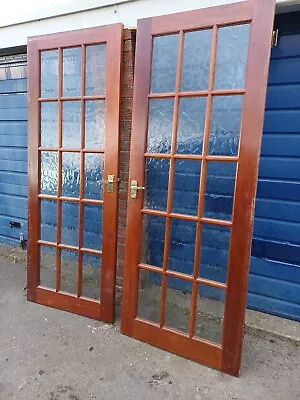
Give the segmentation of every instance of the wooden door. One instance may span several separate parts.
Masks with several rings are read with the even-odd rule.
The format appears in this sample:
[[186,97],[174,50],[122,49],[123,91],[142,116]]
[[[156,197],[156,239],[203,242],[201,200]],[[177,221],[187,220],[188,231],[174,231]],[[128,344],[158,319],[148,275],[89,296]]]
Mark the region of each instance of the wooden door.
[[122,24],[113,25],[29,38],[28,43],[29,150],[29,218],[28,241],[28,300],[109,322],[114,320],[115,275],[116,255],[119,124],[120,74],[122,38]]
[[123,302],[121,330],[125,334],[231,374],[238,375],[240,367],[244,317],[256,187],[275,1],[250,0],[244,2],[142,20],[138,21],[130,175],[131,188],[128,199],[128,219],[126,242]]

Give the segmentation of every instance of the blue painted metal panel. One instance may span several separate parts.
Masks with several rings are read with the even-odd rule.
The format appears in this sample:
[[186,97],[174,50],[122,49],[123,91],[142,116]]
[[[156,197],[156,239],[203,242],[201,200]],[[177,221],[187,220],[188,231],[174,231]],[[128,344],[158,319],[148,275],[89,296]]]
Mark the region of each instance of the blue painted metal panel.
[[[27,95],[26,62],[16,64],[0,65],[4,72],[0,81],[0,242],[5,243],[18,242],[21,231],[26,239],[27,233]],[[18,221],[21,225],[21,229],[10,228],[10,221]],[[14,75],[17,79],[13,79]]]
[[249,284],[248,307],[300,321],[300,22],[300,13],[293,13],[279,16],[277,22],[279,29],[279,41],[278,46],[272,49],[266,106],[264,130],[262,144],[256,207],[254,232]]

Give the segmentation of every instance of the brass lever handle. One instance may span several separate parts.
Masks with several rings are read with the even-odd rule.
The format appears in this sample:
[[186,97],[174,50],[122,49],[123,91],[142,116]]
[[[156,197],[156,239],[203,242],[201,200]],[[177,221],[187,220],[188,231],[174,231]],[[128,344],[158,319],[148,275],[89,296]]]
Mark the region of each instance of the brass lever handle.
[[108,175],[108,179],[106,180],[102,180],[101,183],[103,184],[107,184],[107,189],[108,187],[107,191],[110,193],[114,192],[114,175]]
[[136,180],[132,180],[131,182],[130,191],[130,195],[132,199],[136,199],[137,197],[137,191],[140,190],[145,190],[145,187],[143,186],[138,186],[138,184]]

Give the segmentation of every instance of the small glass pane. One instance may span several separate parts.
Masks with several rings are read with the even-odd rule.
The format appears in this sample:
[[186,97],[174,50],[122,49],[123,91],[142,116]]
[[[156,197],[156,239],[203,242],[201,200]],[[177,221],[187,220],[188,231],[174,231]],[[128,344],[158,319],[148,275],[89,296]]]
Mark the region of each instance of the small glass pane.
[[41,187],[40,189],[42,194],[57,195],[58,179],[58,156],[56,152],[41,152]]
[[196,216],[198,211],[199,185],[200,181],[201,161],[191,160],[184,160],[178,159],[175,160],[174,181],[173,210],[171,210],[175,213],[187,214]]
[[86,101],[85,106],[85,148],[92,149],[104,150],[105,134],[105,101],[99,100],[101,101]]
[[168,183],[169,175],[169,165],[170,163],[168,159],[148,158],[146,160],[146,173],[145,186],[144,207],[146,208],[158,210],[165,211],[167,206]]
[[200,254],[200,265],[199,276],[203,278],[223,283],[226,283],[227,277],[228,261],[230,238],[230,228],[216,225],[203,224],[202,227]]
[[208,151],[210,155],[219,155],[236,156],[238,153],[242,110],[243,96],[215,96],[213,99],[210,129],[209,144],[209,149]]
[[56,287],[56,248],[54,247],[44,246],[40,246],[40,285],[48,288],[55,289]]
[[67,152],[63,152],[62,155],[62,196],[79,198],[80,182],[80,153]]
[[224,306],[225,292],[221,289],[199,284],[198,287],[197,306],[195,322],[195,336],[221,345],[222,339],[223,328],[224,312]]
[[185,32],[184,40],[183,63],[181,81],[181,91],[190,91],[203,90],[207,89],[210,64],[210,59],[212,36],[212,30],[202,30],[204,31]]
[[52,242],[56,242],[56,233],[57,225],[56,227],[57,221],[56,222],[57,214],[57,202],[48,200],[41,200],[40,203],[41,214],[40,217],[40,232],[41,240]]
[[248,23],[243,25],[229,26],[227,27],[219,28],[218,33],[217,56],[216,61],[215,84],[215,89],[233,89],[244,88],[245,75],[249,43],[250,26]]
[[147,264],[162,268],[163,266],[164,240],[165,236],[165,218],[161,217],[154,216],[148,215],[143,215],[143,231],[142,242],[141,263]]
[[177,147],[176,152],[182,154],[202,154],[203,139],[206,108],[206,97],[189,97],[180,99],[179,108],[177,142]]
[[57,97],[58,93],[58,50],[52,50],[50,51],[42,51],[41,54],[41,97],[47,98],[48,97]]
[[58,146],[57,134],[58,126],[57,102],[42,102],[41,105],[41,146],[45,148],[57,148]]
[[168,269],[171,270],[187,274],[191,276],[193,272],[194,260],[195,243],[196,227],[196,222],[186,220],[172,219],[171,222],[170,243],[169,256],[169,260]]
[[102,44],[98,45],[87,46],[86,49],[86,95],[89,96],[101,95],[105,94],[106,88],[106,44]]
[[62,104],[62,146],[65,148],[74,148],[78,149],[81,147],[80,126],[80,120],[81,106],[80,101],[64,101]]
[[81,93],[81,47],[75,48],[69,48],[63,49],[63,96],[67,97],[74,96],[79,96]]
[[170,153],[171,147],[173,117],[174,99],[154,99],[150,100],[149,105],[149,112],[148,133],[147,152],[156,153]]
[[78,246],[78,238],[79,216],[79,204],[74,202],[62,202],[62,208],[61,213],[62,217],[61,228],[61,243],[67,245]]
[[159,323],[160,315],[160,305],[161,283],[161,274],[155,272],[139,269],[139,285],[138,302],[138,306],[137,317],[146,320],[156,323]]
[[235,184],[236,168],[236,163],[232,162],[217,162],[213,161],[211,162],[207,162],[206,189],[205,193],[204,212],[204,216],[210,218],[215,218],[225,220],[231,220],[232,216],[233,202]]
[[174,92],[175,88],[176,74],[177,61],[178,43],[178,34],[171,35],[154,37],[153,42],[152,67],[151,86],[151,93]]
[[178,330],[184,333],[188,333],[189,329],[190,313],[190,309],[192,286],[192,282],[187,281],[173,277],[168,277],[167,280],[166,298],[165,321],[165,326],[171,328]]
[[92,205],[84,205],[84,226],[83,243],[83,247],[97,250],[101,250],[102,246],[102,206]]
[[101,200],[103,197],[103,186],[102,179],[103,181],[104,163],[104,154],[85,154],[85,169],[84,198],[90,199]]
[[77,294],[78,271],[78,253],[73,251],[65,250],[61,250],[61,291],[67,292],[73,294]]
[[101,258],[102,257],[84,253],[83,255],[82,272],[82,296],[98,300],[100,300],[100,282],[101,262]]

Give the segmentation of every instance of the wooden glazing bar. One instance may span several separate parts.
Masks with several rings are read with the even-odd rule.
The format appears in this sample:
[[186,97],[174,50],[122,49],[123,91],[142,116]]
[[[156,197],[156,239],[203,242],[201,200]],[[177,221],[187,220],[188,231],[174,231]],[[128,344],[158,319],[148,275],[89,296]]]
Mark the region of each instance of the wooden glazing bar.
[[148,158],[153,158],[166,159],[170,159],[172,157],[171,154],[157,153],[145,153],[144,156]]
[[76,203],[80,202],[80,199],[78,198],[68,197],[64,196],[60,196],[59,195],[58,200],[62,201],[71,202],[78,202]]
[[82,95],[84,96],[70,96],[54,97],[50,97],[44,98],[42,97],[38,98],[38,101],[41,102],[54,102],[59,100],[62,101],[79,101],[83,99],[86,100],[105,100],[107,96],[103,95],[92,96],[88,96]]
[[41,245],[51,247],[57,247],[57,243],[52,242],[43,240],[38,240],[38,244]]
[[206,179],[206,164],[205,157],[207,156],[209,140],[211,111],[212,107],[212,97],[211,93],[214,86],[214,79],[216,59],[218,27],[214,25],[212,35],[212,42],[208,88],[209,93],[207,99],[203,144],[203,159],[201,167],[198,201],[198,220],[197,224],[195,245],[194,262],[193,273],[194,281],[192,287],[192,291],[190,313],[189,333],[189,337],[193,337],[195,328],[195,320],[197,304],[198,285],[196,280],[199,274],[200,258],[201,256],[200,251],[202,232],[202,225],[200,221],[203,215]]
[[227,289],[227,285],[226,284],[215,281],[214,281],[207,279],[198,277],[196,281],[199,284],[203,284],[212,287],[225,290]]
[[[167,199],[167,213],[170,214],[172,210],[173,193],[174,179],[175,161],[173,156],[176,152],[177,134],[178,123],[179,103],[179,99],[178,94],[180,90],[181,76],[181,70],[183,54],[184,38],[184,34],[181,30],[179,34],[178,53],[176,73],[175,92],[173,122],[172,131],[171,154],[170,164],[169,171],[168,192]],[[163,270],[166,271],[168,266],[170,243],[171,217],[167,216],[166,218],[165,239],[164,243],[163,266]],[[160,309],[160,327],[164,327],[165,316],[166,300],[167,278],[166,274],[162,278],[161,298]]]
[[208,161],[213,161],[230,162],[237,162],[239,158],[238,156],[224,156],[210,155],[206,155],[205,158]]
[[56,148],[52,148],[38,147],[38,151],[43,151],[52,152],[56,152],[60,149]]
[[171,92],[169,93],[149,93],[147,97],[151,99],[152,98],[168,98],[175,97],[175,93],[171,93]]
[[[63,59],[62,48],[58,48],[58,97],[61,97],[62,92],[63,78]],[[61,252],[59,247],[57,247],[56,256],[56,289],[57,293],[60,289],[61,283]],[[62,147],[62,104],[60,100],[58,100],[58,148]],[[57,203],[57,235],[56,240],[58,244],[61,242],[61,232],[62,206],[60,200]],[[58,184],[57,193],[58,199],[61,195],[62,189],[62,157],[61,152],[58,152]]]
[[56,196],[43,194],[39,194],[38,197],[39,199],[52,200],[58,200],[58,197]]
[[102,254],[102,250],[98,250],[87,248],[81,247],[79,250],[80,252],[87,253],[99,256],[103,255]]
[[175,159],[192,160],[201,160],[203,159],[202,155],[190,154],[175,154],[174,157]]
[[[85,145],[85,101],[83,98],[85,94],[86,78],[86,47],[82,44],[81,51],[81,112],[80,121],[81,143],[81,150],[86,146]],[[83,239],[84,217],[84,205],[80,200],[79,207],[79,216],[78,233],[79,231],[78,240],[78,244],[79,250],[83,245]],[[79,298],[82,294],[82,270],[83,256],[81,251],[78,258],[77,288],[77,295]],[[80,191],[79,195],[81,201],[84,196],[84,153],[81,151],[80,155]]]
[[82,152],[87,153],[102,154],[106,153],[105,152],[104,150],[94,149],[82,149]]
[[58,244],[58,248],[60,249],[72,251],[78,252],[79,250],[78,246],[69,245],[65,244],[60,244],[62,243]]
[[215,219],[202,217],[201,216],[200,221],[203,223],[214,225],[230,227],[232,226],[232,221],[222,220]]
[[82,199],[79,201],[85,204],[101,205],[103,205],[103,200],[88,199],[84,198],[85,199]]

